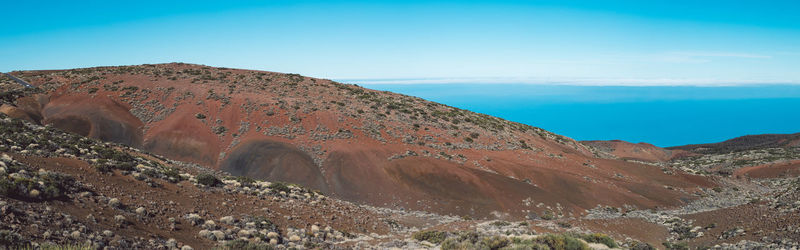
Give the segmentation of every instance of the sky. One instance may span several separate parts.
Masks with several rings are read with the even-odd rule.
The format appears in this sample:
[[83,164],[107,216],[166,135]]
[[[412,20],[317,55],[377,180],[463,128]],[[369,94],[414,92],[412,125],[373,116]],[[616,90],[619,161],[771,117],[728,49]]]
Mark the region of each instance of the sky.
[[769,83],[800,83],[800,1],[683,1],[624,1],[334,1],[157,1],[6,1],[0,28],[0,71],[67,68],[154,63],[179,62],[303,74],[309,76],[369,83],[481,82],[560,83],[603,85],[715,85]]

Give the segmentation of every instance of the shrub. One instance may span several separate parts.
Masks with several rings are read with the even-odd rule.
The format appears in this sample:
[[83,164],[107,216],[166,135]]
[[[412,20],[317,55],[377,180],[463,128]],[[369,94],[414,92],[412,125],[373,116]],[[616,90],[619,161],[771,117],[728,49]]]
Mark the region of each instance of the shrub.
[[224,249],[247,250],[271,250],[275,248],[267,243],[259,242],[251,242],[247,240],[241,239],[236,239],[238,240],[229,241],[224,245]]
[[509,222],[505,221],[494,221],[496,222],[492,222],[491,225],[498,227],[509,226],[510,224]]
[[430,230],[432,231],[421,231],[415,232],[412,236],[413,239],[420,241],[427,241],[436,244],[442,243],[446,238],[446,233],[444,232],[438,231],[434,231]]
[[667,242],[663,242],[662,245],[664,245],[666,249],[671,250],[688,250],[689,248],[687,243],[685,242],[675,243]]
[[581,235],[581,238],[588,242],[593,243],[600,243],[605,245],[609,247],[610,248],[614,248],[618,247],[618,246],[614,240],[610,237],[608,235],[599,233],[594,233],[596,234],[591,234]]
[[509,244],[509,240],[505,237],[499,236],[495,236],[488,238],[484,238],[481,243],[483,247],[481,248],[495,249],[499,249],[504,247],[508,245]]
[[656,250],[656,248],[651,245],[647,243],[639,242],[636,243],[632,245],[631,250]]
[[198,174],[196,178],[198,183],[211,187],[219,185],[221,182],[218,178],[211,174],[207,173]]
[[548,210],[545,210],[542,216],[541,215],[541,219],[547,220],[551,220],[555,219],[555,215],[552,211]]
[[289,187],[285,183],[279,182],[272,182],[268,187],[276,192],[280,192],[281,191],[289,193],[291,191]]
[[0,230],[0,246],[14,247],[18,247],[25,246],[22,244],[26,244],[18,234],[8,230]]
[[541,236],[535,239],[535,242],[543,244],[548,246],[552,249],[579,250],[588,250],[589,248],[587,244],[576,238],[569,236],[565,235],[547,234],[548,235]]
[[207,117],[203,114],[199,113],[194,116],[198,119],[204,119]]
[[278,228],[276,224],[275,224],[270,220],[265,217],[261,216],[255,216],[257,217],[253,217],[252,221],[255,225],[257,229],[262,230],[267,229],[265,230],[277,232]]

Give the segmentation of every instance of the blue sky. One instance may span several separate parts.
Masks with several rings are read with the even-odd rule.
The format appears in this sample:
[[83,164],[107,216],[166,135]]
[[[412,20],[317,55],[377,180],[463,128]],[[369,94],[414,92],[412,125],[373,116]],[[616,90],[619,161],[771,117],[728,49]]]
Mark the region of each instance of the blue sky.
[[482,82],[558,82],[606,85],[654,85],[768,83],[800,83],[800,2],[793,1],[392,1],[238,1],[223,3],[208,1],[10,1],[3,4],[5,9],[0,27],[0,71],[63,68],[172,62],[176,61],[220,66],[288,72],[334,79],[354,79],[366,83],[391,82]]

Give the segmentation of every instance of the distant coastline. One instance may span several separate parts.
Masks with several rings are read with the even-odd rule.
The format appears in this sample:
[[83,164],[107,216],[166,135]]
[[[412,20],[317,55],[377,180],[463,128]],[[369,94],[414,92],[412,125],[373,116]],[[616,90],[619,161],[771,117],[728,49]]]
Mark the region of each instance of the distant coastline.
[[716,142],[744,135],[771,133],[797,133],[800,129],[800,85],[782,84],[769,84],[715,87],[689,86],[579,86],[571,85],[480,83],[448,83],[444,84],[360,84],[368,88],[391,91],[414,96],[539,127],[579,140],[609,140],[618,139],[633,142],[646,142],[663,147]]

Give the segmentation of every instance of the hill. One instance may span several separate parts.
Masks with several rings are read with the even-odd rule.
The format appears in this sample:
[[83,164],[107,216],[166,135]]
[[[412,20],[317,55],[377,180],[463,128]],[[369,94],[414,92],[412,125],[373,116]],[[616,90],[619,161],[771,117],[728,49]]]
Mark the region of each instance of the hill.
[[716,154],[738,152],[757,149],[778,148],[783,148],[800,147],[800,133],[793,134],[773,134],[747,135],[716,143],[698,144],[670,147],[666,149],[673,149],[684,150],[696,153],[707,154]]
[[692,198],[679,191],[664,189],[665,184],[687,191],[712,184],[704,179],[682,174],[667,175],[655,167],[595,158],[587,148],[571,139],[536,128],[407,96],[291,74],[210,67],[186,64],[163,64],[66,70],[16,72],[12,73],[41,89],[43,93],[19,98],[15,113],[33,114],[16,116],[44,124],[89,137],[132,146],[173,159],[200,164],[209,168],[258,179],[297,183],[343,199],[375,205],[479,217],[486,217],[498,212],[518,218],[550,209],[566,215],[579,214],[598,205],[632,205],[644,208],[679,205]]

